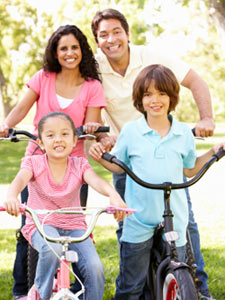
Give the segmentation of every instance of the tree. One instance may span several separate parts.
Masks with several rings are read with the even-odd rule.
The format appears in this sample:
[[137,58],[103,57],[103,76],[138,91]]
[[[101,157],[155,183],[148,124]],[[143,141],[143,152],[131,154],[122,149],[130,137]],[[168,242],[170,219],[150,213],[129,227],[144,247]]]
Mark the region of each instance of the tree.
[[0,27],[0,94],[3,107],[4,116],[6,116],[15,104],[20,96],[26,80],[41,66],[42,57],[46,36],[52,27],[51,17],[45,14],[40,18],[38,19],[37,10],[29,5],[25,0],[0,0],[0,16],[1,20]]

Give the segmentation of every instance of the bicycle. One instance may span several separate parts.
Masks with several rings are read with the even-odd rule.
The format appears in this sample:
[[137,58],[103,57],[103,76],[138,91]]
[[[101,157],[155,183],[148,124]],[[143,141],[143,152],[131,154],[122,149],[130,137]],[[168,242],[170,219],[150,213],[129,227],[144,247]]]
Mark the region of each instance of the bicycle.
[[[188,188],[197,182],[206,172],[212,164],[222,158],[225,154],[225,150],[221,150],[212,156],[212,157],[193,178],[183,183],[178,183],[166,182],[159,184],[152,184],[142,180],[138,177],[121,161],[114,156],[108,153],[103,153],[102,158],[111,163],[114,163],[120,167],[138,184],[146,188],[164,190],[164,212],[163,216],[164,222],[158,225],[155,230],[153,238],[153,247],[151,251],[151,255],[150,264],[145,286],[141,300],[197,300],[198,298],[193,278],[193,273],[192,266],[190,266],[186,263],[180,262],[176,259],[176,247],[175,242],[179,235],[173,230],[173,215],[170,206],[170,194],[173,189],[177,189]],[[162,236],[164,234],[165,240],[164,242]]]
[[[27,253],[28,253],[27,262],[27,272],[28,284],[28,288],[29,290],[32,286],[34,282],[35,275],[37,262],[38,258],[38,253],[33,247],[28,244],[28,248]],[[13,142],[26,141],[30,140],[35,143],[36,143],[37,138],[38,137],[25,130],[21,130],[9,129],[9,134],[7,138],[3,137],[0,138],[0,142],[5,140]],[[78,137],[78,139],[82,139],[87,137],[92,139],[97,137],[95,135],[87,134],[86,134],[84,125],[76,128],[76,133]],[[109,127],[105,126],[100,126],[96,132],[107,132],[109,131]],[[16,231],[16,238],[19,240],[25,240],[19,229],[19,230]],[[38,144],[37,143],[37,147],[34,152],[39,148]]]
[[[103,208],[97,208],[82,210],[81,209],[77,210],[75,208],[71,209],[49,210],[34,210],[29,207],[25,205],[21,204],[20,207],[20,211],[22,214],[29,213],[31,216],[38,231],[43,238],[48,242],[58,243],[62,244],[62,253],[61,257],[56,256],[58,257],[60,262],[60,266],[57,272],[56,279],[53,288],[52,293],[51,300],[79,300],[79,296],[83,294],[85,295],[85,289],[83,284],[70,268],[70,263],[74,263],[78,262],[79,257],[75,251],[69,250],[69,245],[72,243],[77,243],[81,242],[85,240],[91,235],[93,231],[98,218],[102,213],[106,213],[111,214],[119,210],[124,211],[131,214],[134,210],[130,209],[126,209],[110,206]],[[87,216],[90,215],[91,217],[87,229],[83,235],[79,237],[62,236],[57,238],[46,235],[43,228],[44,222],[41,224],[38,218],[37,214],[45,214],[46,216],[44,220],[50,215],[54,213],[61,214],[83,214]],[[81,290],[74,294],[70,291],[70,272],[74,275],[81,285]],[[5,211],[4,207],[0,207],[0,211]]]

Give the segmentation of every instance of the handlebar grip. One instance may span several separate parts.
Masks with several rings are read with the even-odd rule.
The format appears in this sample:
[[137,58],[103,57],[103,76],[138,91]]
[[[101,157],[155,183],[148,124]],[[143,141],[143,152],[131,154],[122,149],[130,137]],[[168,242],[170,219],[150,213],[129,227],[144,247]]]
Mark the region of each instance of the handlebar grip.
[[107,153],[103,153],[102,156],[103,159],[111,163],[113,163],[113,159],[117,158],[116,157],[116,156],[109,154],[111,153],[105,152]]
[[217,158],[217,162],[219,160],[224,156],[225,156],[225,150],[224,149],[220,149],[218,152],[213,155],[214,156]]
[[0,211],[5,211],[5,208],[2,206],[0,206]]
[[108,208],[107,206],[106,212],[110,214],[115,212],[117,211],[121,211],[129,213],[132,213],[137,212],[137,209],[127,208],[122,208],[113,206],[109,206]]
[[94,132],[98,133],[103,132],[109,132],[110,128],[109,126],[101,126]]
[[192,132],[194,136],[196,136],[196,132],[195,128],[192,128]]

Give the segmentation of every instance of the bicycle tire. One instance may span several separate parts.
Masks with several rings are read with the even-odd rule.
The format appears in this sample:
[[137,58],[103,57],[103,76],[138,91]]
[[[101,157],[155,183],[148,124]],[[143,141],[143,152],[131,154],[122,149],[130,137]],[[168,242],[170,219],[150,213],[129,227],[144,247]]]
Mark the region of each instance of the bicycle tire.
[[163,300],[198,300],[198,298],[193,280],[191,275],[187,268],[181,268],[171,271],[172,270],[167,271],[167,272],[164,278],[163,287]]
[[38,258],[38,252],[30,245],[28,245],[27,262],[27,271],[28,287],[29,289],[33,286],[35,277],[37,264]]

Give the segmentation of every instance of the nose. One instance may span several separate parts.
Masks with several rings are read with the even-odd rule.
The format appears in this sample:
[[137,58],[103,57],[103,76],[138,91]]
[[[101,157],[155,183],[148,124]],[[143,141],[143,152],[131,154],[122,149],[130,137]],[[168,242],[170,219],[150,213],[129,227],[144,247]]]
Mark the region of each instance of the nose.
[[108,37],[108,42],[113,43],[115,40],[115,38],[113,34],[109,34]]
[[72,48],[68,48],[67,53],[67,55],[71,55],[73,52]]
[[55,134],[55,141],[58,142],[62,140],[61,135],[57,134],[56,136]]

